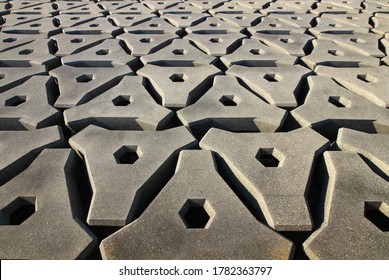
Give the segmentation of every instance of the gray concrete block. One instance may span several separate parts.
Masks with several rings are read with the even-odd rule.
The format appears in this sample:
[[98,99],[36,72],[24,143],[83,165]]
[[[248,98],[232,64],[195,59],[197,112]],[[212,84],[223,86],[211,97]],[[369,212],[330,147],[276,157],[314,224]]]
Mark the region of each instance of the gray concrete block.
[[357,52],[367,56],[370,56],[380,58],[384,57],[386,55],[379,49],[379,40],[381,37],[375,34],[370,33],[362,34],[327,34],[323,33],[318,36],[318,39],[323,40],[327,40],[331,41],[337,45],[347,48],[355,52]]
[[124,27],[128,27],[139,24],[152,18],[156,16],[153,14],[111,14],[113,15],[108,15],[107,18],[111,19],[117,26]]
[[193,42],[196,46],[208,54],[214,56],[222,56],[226,54],[230,53],[236,49],[239,45],[243,38],[246,38],[246,36],[240,33],[213,34],[195,34],[193,33],[183,37]]
[[374,26],[375,27],[371,30],[375,33],[387,37],[385,38],[389,38],[389,16],[388,14],[378,13],[372,17],[372,21]]
[[75,15],[69,14],[62,14],[60,15],[56,15],[54,18],[56,22],[57,25],[61,28],[75,27],[81,24],[91,22],[98,18],[102,20],[103,16],[99,14],[79,14]]
[[78,53],[67,56],[62,57],[61,60],[62,64],[71,66],[80,67],[111,67],[125,65],[133,65],[137,60],[136,58],[126,53],[126,52],[120,45],[119,40],[113,39],[108,39],[103,42],[93,47],[87,49]]
[[356,259],[389,259],[389,238],[379,221],[379,215],[388,219],[389,183],[373,173],[356,153],[334,152],[326,152],[324,156],[329,176],[324,212],[324,221],[320,228],[312,234],[304,244],[304,250],[311,259],[345,259],[349,260]]
[[8,15],[3,15],[2,18],[4,22],[1,22],[1,26],[4,27],[8,27],[17,25],[31,22],[45,18],[50,18],[50,16],[44,15],[33,15],[25,14],[27,15],[10,14],[6,14]]
[[371,129],[372,122],[378,120],[387,122],[389,119],[389,113],[387,109],[380,107],[360,96],[351,92],[340,86],[328,77],[308,77],[309,91],[305,103],[291,112],[292,116],[304,127],[308,126],[317,127],[323,126],[331,122],[335,123],[341,127],[346,127],[363,131],[367,131]]
[[195,25],[199,23],[209,16],[208,14],[202,13],[182,14],[176,14],[166,13],[168,14],[164,14],[160,17],[166,19],[169,23],[177,27],[184,28]]
[[305,56],[304,50],[309,42],[310,42],[315,38],[311,36],[306,34],[265,34],[257,33],[250,38],[254,39],[258,39],[265,44],[270,47],[275,49],[280,52],[299,57]]
[[352,6],[345,5],[344,3],[328,2],[321,2],[316,4],[316,8],[315,6],[310,12],[314,14],[320,15],[325,14],[357,14],[363,9],[359,6],[358,8],[358,5]]
[[272,14],[307,14],[311,9],[311,7],[313,3],[313,1],[306,1],[299,2],[301,1],[294,2],[290,1],[278,1],[276,2],[270,2],[270,5],[265,8],[261,9],[260,10],[261,13],[265,15]]
[[101,34],[105,33],[110,34],[114,36],[119,34],[122,31],[120,27],[116,27],[111,24],[106,18],[101,17],[97,17],[92,21],[87,22],[76,25],[77,26],[67,27],[63,28],[63,33],[70,34]]
[[157,104],[142,85],[142,79],[139,77],[124,76],[119,84],[90,101],[85,104],[65,110],[64,114],[65,124],[74,132],[80,131],[90,124],[98,125],[113,130],[159,130],[165,127],[168,122],[172,117],[173,113],[169,110]]
[[143,34],[125,33],[115,37],[118,39],[123,40],[126,46],[130,49],[133,56],[143,56],[154,52],[168,45],[173,39],[180,38],[176,35],[167,33],[161,34]]
[[207,17],[204,21],[194,26],[185,28],[185,30],[188,34],[192,33],[201,34],[225,34],[230,32],[233,33],[238,33],[242,31],[242,28],[241,28],[235,24],[230,23],[218,17]]
[[177,34],[181,33],[181,29],[173,26],[166,21],[162,18],[158,17],[152,17],[152,18],[132,26],[123,28],[125,29],[123,30],[128,33],[143,34],[162,34],[166,33]]
[[286,112],[282,109],[271,106],[266,103],[239,84],[235,77],[227,76],[216,76],[212,88],[207,92],[194,104],[178,111],[177,114],[182,123],[194,131],[200,130],[205,132],[211,127],[219,127],[231,131],[246,132],[251,131],[256,132],[275,132],[281,127],[286,117]]
[[[331,20],[336,26],[336,24],[340,25],[345,24],[360,28],[364,28],[364,30],[373,28],[369,22],[370,20],[370,15],[362,13],[358,13],[360,14],[324,14],[319,18],[316,19],[319,21],[327,20],[324,22],[328,22],[328,20]],[[356,29],[356,31],[360,31],[360,29]],[[357,32],[355,33],[359,33],[361,32]],[[367,32],[362,32],[365,33]]]
[[89,225],[116,226],[124,226],[138,217],[158,193],[170,178],[170,171],[180,150],[190,148],[198,143],[186,128],[182,127],[156,132],[133,131],[129,132],[121,131],[111,131],[93,126],[89,126],[71,138],[69,142],[73,149],[84,155],[88,172],[94,193],[88,215],[87,221]]
[[217,61],[216,57],[211,56],[204,53],[195,47],[190,44],[188,40],[182,39],[174,39],[171,44],[154,53],[144,56],[140,58],[144,65],[148,64],[152,64],[162,66],[198,66],[212,64]]
[[219,69],[212,65],[193,67],[162,67],[149,64],[137,71],[137,75],[145,77],[149,80],[154,90],[155,98],[162,103],[163,106],[170,108],[177,108],[177,109],[185,107],[195,102],[207,91],[208,87],[211,83],[214,76],[222,73]]
[[33,130],[53,125],[60,124],[62,115],[61,112],[52,107],[55,97],[55,89],[54,82],[47,76],[36,76],[30,78],[22,84],[1,93],[0,96],[0,130]]
[[[283,22],[287,24],[287,25],[294,26],[294,27],[306,29],[311,28],[311,24],[314,19],[315,19],[315,15],[309,14],[296,14],[298,15],[290,14],[270,14],[266,17],[276,19],[280,22]],[[297,2],[304,3],[300,1],[299,1]]]
[[299,65],[276,67],[246,67],[238,65],[233,65],[225,74],[235,76],[241,80],[259,95],[269,103],[278,107],[287,108],[294,108],[298,106],[297,98],[299,97],[300,93],[302,80],[307,77],[311,71]]
[[[104,259],[289,259],[293,253],[293,244],[289,241],[257,221],[245,207],[219,175],[212,154],[206,151],[181,151],[175,175],[140,218],[135,222],[103,240],[100,248]],[[202,216],[196,221],[195,214]]]
[[304,34],[305,32],[305,28],[301,28],[294,24],[292,24],[288,22],[279,20],[278,18],[264,17],[259,24],[256,25],[252,27],[247,28],[247,31],[251,34],[249,35],[254,36],[257,34]]
[[48,15],[52,15],[56,13],[56,10],[55,10],[50,2],[46,3],[42,3],[33,1],[13,1],[12,5],[13,6],[9,9],[11,14],[27,14]]
[[389,3],[386,2],[388,1],[379,1],[375,2],[364,2],[363,5],[364,9],[363,10],[364,13],[372,14],[373,15],[377,13],[384,14],[384,13],[388,14],[389,12]]
[[76,15],[85,14],[102,14],[103,10],[96,4],[92,2],[86,2],[80,1],[82,2],[72,1],[73,2],[65,1],[55,1],[52,5],[59,13],[60,14],[72,14]]
[[313,43],[314,48],[311,54],[306,56],[300,59],[308,66],[313,69],[319,65],[331,66],[336,67],[378,67],[380,64],[380,59],[364,55],[340,44],[337,44],[331,41],[325,40],[314,40]]
[[249,0],[232,0],[231,3],[235,3],[239,5],[245,6],[250,8],[254,11],[257,11],[261,9],[269,3],[269,1],[267,0],[259,0],[255,1]]
[[62,33],[54,36],[52,38],[55,42],[58,49],[55,55],[58,57],[62,57],[81,52],[87,49],[102,43],[106,39],[113,37],[109,34],[97,34],[93,35],[89,34],[66,34]]
[[226,21],[241,27],[249,27],[257,25],[261,20],[262,16],[259,14],[233,14],[219,13],[214,16],[224,19]]
[[77,172],[74,162],[75,153],[67,149],[46,149],[38,157],[25,171],[6,184],[1,187],[0,194],[0,259],[81,259],[87,257],[96,244],[98,240],[91,231],[82,223],[76,210],[77,206],[78,191],[75,179]]
[[389,107],[389,97],[387,93],[387,78],[389,75],[389,68],[384,66],[369,68],[339,68],[318,66],[315,71],[320,76],[328,76],[332,78],[347,89],[382,107]]
[[389,153],[386,152],[389,151],[389,134],[370,134],[349,129],[345,128],[341,128],[338,133],[337,142],[338,147],[343,151],[348,152],[353,152],[361,154],[387,175],[389,176]]
[[155,11],[162,10],[177,4],[182,2],[179,0],[166,0],[160,1],[147,0],[141,2],[149,8]]
[[60,108],[70,108],[88,101],[115,85],[123,76],[132,74],[131,70],[128,66],[112,67],[106,68],[108,67],[79,67],[77,68],[65,65],[50,71],[49,74],[57,79],[60,93],[60,95],[55,103],[55,107]]
[[292,65],[296,63],[297,57],[292,56],[287,54],[276,51],[272,48],[262,43],[257,39],[244,39],[241,46],[236,50],[233,53],[222,56],[220,59],[227,67],[231,67],[233,65],[240,65],[254,67],[266,67],[279,66]]
[[187,2],[194,6],[196,6],[202,9],[202,10],[206,10],[206,11],[219,6],[223,4],[221,3],[227,2],[224,0],[216,0],[212,1],[196,0],[190,0]]
[[[246,198],[249,194],[254,199],[249,201],[255,209],[259,208],[270,227],[280,231],[310,231],[313,227],[309,210],[306,200],[306,194],[310,184],[310,179],[315,158],[319,156],[329,144],[328,140],[309,128],[304,128],[285,133],[234,133],[212,128],[204,137],[199,144],[202,149],[214,151],[222,158],[237,178],[245,188],[237,187],[236,191]],[[244,146],[238,143],[245,143]]]
[[40,75],[45,74],[45,67],[43,66],[35,66],[31,67],[0,67],[0,92],[2,92],[9,89],[22,83],[32,76],[35,75]]
[[[317,25],[309,30],[314,36],[318,36],[323,33],[336,34],[350,34],[365,33],[369,33],[369,24],[365,20],[363,14],[353,14],[347,16],[352,20],[342,20],[337,18],[335,14],[333,19],[330,15],[327,17],[323,16],[319,18],[316,18]],[[357,24],[361,21],[367,23],[363,25]],[[356,17],[356,24],[352,19]]]
[[193,14],[191,13],[197,14],[205,12],[205,11],[200,8],[199,7],[188,2],[181,2],[172,6],[167,7],[163,9],[158,10],[158,12],[160,15],[167,14]]
[[0,162],[0,186],[1,186],[15,176],[28,167],[33,161],[45,148],[58,147],[63,146],[64,140],[61,127],[57,126],[51,126],[53,127],[44,128],[33,131],[0,131],[0,151],[2,156]]
[[246,5],[243,5],[237,2],[226,2],[222,4],[224,5],[214,8],[208,11],[211,15],[214,15],[219,13],[234,14],[250,14],[254,12],[256,10]]
[[153,10],[150,9],[141,3],[133,2],[130,6],[126,6],[122,8],[114,10],[110,10],[109,13],[112,14],[118,13],[123,14],[149,14],[153,13]]

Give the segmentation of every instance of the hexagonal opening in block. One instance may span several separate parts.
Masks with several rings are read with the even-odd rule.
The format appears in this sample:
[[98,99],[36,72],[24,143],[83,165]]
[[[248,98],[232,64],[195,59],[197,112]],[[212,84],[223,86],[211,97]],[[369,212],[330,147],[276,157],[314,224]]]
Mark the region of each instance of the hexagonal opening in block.
[[5,74],[2,74],[1,72],[0,76],[0,80],[5,78]]
[[344,56],[344,53],[342,51],[336,50],[328,50],[328,53],[334,56]]
[[130,105],[133,101],[133,98],[129,95],[120,95],[118,96],[112,100],[113,105],[116,106],[126,106]]
[[294,40],[289,38],[282,38],[279,40],[283,43],[288,44],[294,43]]
[[364,82],[369,83],[375,83],[377,82],[377,78],[371,75],[367,74],[359,74],[357,75],[357,79],[358,79]]
[[26,102],[27,98],[26,96],[15,96],[11,98],[10,98],[5,101],[5,106],[10,107],[15,107],[20,105]]
[[254,55],[261,55],[262,53],[263,52],[259,49],[251,49],[249,52]]
[[218,100],[225,106],[236,106],[240,103],[240,99],[237,97],[233,95],[224,95]]
[[342,96],[330,96],[328,100],[328,102],[335,106],[335,107],[342,108],[350,108],[351,106],[351,101],[350,101]]
[[18,197],[10,203],[7,206],[0,210],[0,217],[1,225],[20,225],[33,215],[36,211],[36,197]]
[[32,53],[35,51],[32,49],[27,49],[20,51],[19,54],[22,55],[27,55]]
[[279,82],[283,79],[282,78],[279,74],[272,73],[270,74],[266,74],[262,77],[269,82]]
[[187,75],[183,74],[174,74],[170,76],[169,79],[173,82],[183,82],[188,79]]
[[384,232],[389,232],[389,205],[384,202],[365,202],[365,210],[364,214],[367,219],[372,223],[380,230]]
[[142,157],[143,154],[139,146],[135,145],[126,145],[124,146],[123,146],[113,154],[115,159],[118,164],[134,164],[138,159]]
[[17,41],[17,39],[15,38],[7,38],[2,41],[5,43],[11,43]]
[[223,41],[221,38],[211,38],[210,37],[209,42],[214,43],[219,43]]
[[152,42],[152,38],[141,38],[139,41],[139,42],[144,43],[148,43]]
[[260,148],[257,153],[255,157],[263,166],[268,167],[280,167],[282,166],[285,159],[285,157],[280,151],[275,148]]
[[185,225],[189,229],[207,229],[210,225],[215,216],[216,213],[212,207],[206,199],[188,199],[182,207],[179,213],[180,216]]
[[175,55],[182,55],[187,54],[187,51],[183,49],[176,49],[171,52]]
[[82,38],[75,38],[69,41],[72,43],[80,43],[84,41],[84,39]]
[[94,79],[94,75],[92,74],[85,74],[78,76],[76,79],[77,82],[80,83],[87,83],[93,80]]
[[96,51],[96,55],[106,55],[110,53],[110,50],[108,49],[102,49],[98,51]]

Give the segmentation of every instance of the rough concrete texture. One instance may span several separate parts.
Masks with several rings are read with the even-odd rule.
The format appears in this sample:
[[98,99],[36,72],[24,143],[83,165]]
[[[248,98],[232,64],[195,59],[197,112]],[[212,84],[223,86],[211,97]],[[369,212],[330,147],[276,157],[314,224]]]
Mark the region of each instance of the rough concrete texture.
[[308,256],[312,259],[389,259],[389,238],[387,234],[387,228],[389,192],[389,183],[373,173],[360,157],[356,153],[336,152],[326,152],[324,156],[329,177],[324,212],[324,221],[320,228],[312,234],[304,244],[304,248]]
[[45,149],[26,170],[1,187],[0,194],[0,259],[81,259],[87,257],[96,244],[96,237],[79,219],[77,195],[78,190],[75,181],[77,170],[74,162],[76,157],[75,152],[68,149]]
[[[175,173],[173,177],[146,211],[142,217],[104,240],[100,243],[103,259],[286,259],[290,257],[293,245],[287,240],[257,221],[218,174],[214,159],[210,151],[181,151]],[[192,220],[192,213],[204,211],[204,217],[197,222]]]
[[[13,195],[0,208],[0,258],[97,259],[125,258],[212,259],[353,259],[387,259],[388,203],[386,191],[367,197],[371,189],[387,186],[389,179],[388,156],[389,114],[388,108],[389,17],[387,0],[90,0],[73,1],[53,0],[0,0],[0,187],[0,200],[5,185]],[[53,223],[39,208],[48,200],[67,210],[44,209],[53,213]],[[332,195],[346,186],[351,191],[339,198]],[[50,182],[60,182],[53,185],[53,193],[46,188]],[[333,166],[341,162],[342,168],[329,167],[336,156]],[[30,169],[36,170],[40,175],[30,177]],[[328,186],[328,175],[335,184]],[[57,226],[63,215],[65,223]],[[26,241],[27,235],[37,242]]]
[[[269,225],[276,230],[285,231],[310,231],[313,227],[306,199],[306,193],[310,185],[310,178],[315,159],[320,155],[329,144],[328,140],[309,128],[304,128],[286,133],[234,133],[212,128],[208,132],[200,142],[200,148],[216,152],[226,163],[231,172],[235,175],[244,187],[237,185],[236,189],[252,206],[257,211],[261,211]],[[240,146],[239,143],[246,143]],[[249,196],[255,199],[250,200]]]

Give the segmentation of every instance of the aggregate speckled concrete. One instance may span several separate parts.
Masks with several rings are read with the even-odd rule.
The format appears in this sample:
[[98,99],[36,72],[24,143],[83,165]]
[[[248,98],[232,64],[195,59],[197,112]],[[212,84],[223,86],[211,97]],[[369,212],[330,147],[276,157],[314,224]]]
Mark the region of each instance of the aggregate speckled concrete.
[[117,0],[48,1],[0,0],[0,259],[389,259],[388,235],[389,229],[389,97],[389,3],[376,0]]

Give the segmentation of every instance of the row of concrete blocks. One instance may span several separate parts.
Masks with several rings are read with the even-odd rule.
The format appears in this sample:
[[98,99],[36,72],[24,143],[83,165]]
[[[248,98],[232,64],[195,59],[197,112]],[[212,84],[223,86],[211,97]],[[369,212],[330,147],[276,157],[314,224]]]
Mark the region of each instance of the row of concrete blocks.
[[[198,146],[195,138],[183,127],[157,132],[138,132],[110,131],[94,126],[90,126],[70,139],[71,147],[84,158],[92,186],[93,196],[87,219],[89,225],[124,227],[101,241],[100,249],[103,259],[287,259],[293,257],[295,245],[284,236],[283,232],[314,232],[303,245],[306,254],[312,259],[387,259],[389,250],[388,228],[389,214],[389,176],[388,134],[369,134],[343,128],[339,132],[337,144],[342,151],[325,151],[331,143],[308,127],[285,133],[234,133],[212,128],[199,143],[202,150],[187,150]],[[30,132],[0,132],[2,154],[0,174],[2,179],[0,193],[0,259],[71,259],[87,257],[96,245],[97,238],[83,223],[84,217],[79,199],[79,161],[74,152],[68,149],[52,149],[64,142],[58,126]],[[323,189],[326,193],[325,200],[316,217],[312,217],[307,202],[307,192],[320,192],[320,185],[312,185],[314,167],[324,151]],[[248,205],[250,212],[242,202]]]
[[114,14],[118,13],[125,14],[146,14],[157,13],[161,15],[166,14],[181,14],[202,13],[207,12],[213,15],[218,14],[245,14],[260,13],[264,15],[275,13],[283,14],[287,13],[291,14],[304,14],[309,12],[317,15],[346,13],[351,14],[362,12],[372,14],[389,12],[389,5],[384,1],[349,1],[325,0],[320,2],[311,0],[297,1],[273,1],[269,0],[255,1],[197,1],[192,1],[103,1],[97,3],[85,1],[76,2],[60,1],[56,1],[52,3],[49,1],[5,1],[0,2],[3,13],[6,12],[18,14],[36,14],[45,15],[68,14],[92,14],[109,13]]

